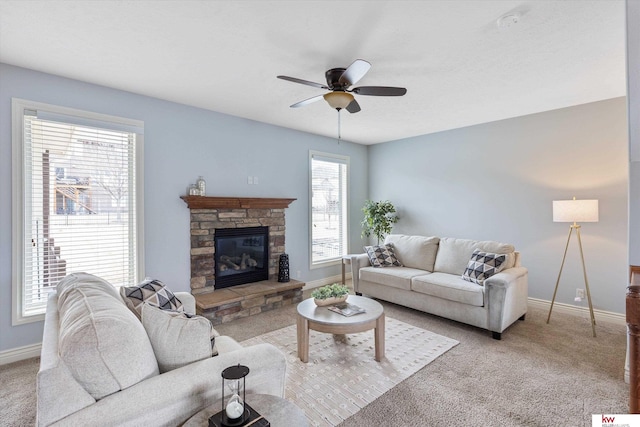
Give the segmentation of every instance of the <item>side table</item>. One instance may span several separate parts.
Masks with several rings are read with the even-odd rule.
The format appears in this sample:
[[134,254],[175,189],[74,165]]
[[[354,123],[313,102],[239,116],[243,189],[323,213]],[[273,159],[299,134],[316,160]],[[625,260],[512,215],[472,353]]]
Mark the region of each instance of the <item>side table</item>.
[[[360,254],[347,254],[342,256],[342,266],[341,264],[342,270],[342,282],[343,286],[346,282],[346,278],[345,267],[347,265],[351,265],[351,258]],[[353,268],[351,268],[351,272],[353,273]]]
[[[293,403],[277,396],[262,394],[247,394],[247,403],[267,419],[272,427],[284,427],[293,426],[308,427],[308,421],[303,411]],[[208,418],[221,410],[221,402],[218,401],[195,414],[184,423],[182,427],[208,427]]]

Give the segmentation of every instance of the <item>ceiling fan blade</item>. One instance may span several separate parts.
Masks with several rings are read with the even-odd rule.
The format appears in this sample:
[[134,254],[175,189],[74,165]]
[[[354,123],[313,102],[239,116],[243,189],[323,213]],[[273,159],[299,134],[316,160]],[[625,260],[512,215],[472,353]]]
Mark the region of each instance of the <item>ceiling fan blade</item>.
[[356,113],[360,111],[361,111],[361,109],[357,101],[354,99],[346,108],[347,111],[351,113]]
[[356,59],[343,73],[339,79],[339,83],[343,85],[350,86],[354,84],[358,81],[368,72],[371,67],[371,63],[360,59]]
[[290,107],[293,108],[299,108],[320,100],[321,99],[323,99],[323,95],[318,95],[311,98],[309,98],[291,105]]
[[330,89],[325,85],[305,80],[287,76],[279,75],[278,74],[277,78],[293,82],[315,87],[323,89]]
[[360,87],[354,88],[351,92],[361,95],[382,96],[402,96],[406,94],[407,90],[406,88],[396,87],[372,86],[364,86]]

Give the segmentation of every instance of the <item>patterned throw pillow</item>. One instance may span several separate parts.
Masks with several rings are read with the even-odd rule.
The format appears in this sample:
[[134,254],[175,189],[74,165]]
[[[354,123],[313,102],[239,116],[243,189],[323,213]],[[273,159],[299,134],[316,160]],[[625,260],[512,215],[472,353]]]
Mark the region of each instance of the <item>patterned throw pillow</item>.
[[462,279],[482,285],[484,284],[484,280],[500,272],[504,267],[507,258],[507,254],[499,254],[484,252],[479,249],[475,249],[467,266],[462,276]]
[[370,262],[373,267],[400,266],[403,266],[399,261],[395,255],[392,243],[379,246],[365,246],[364,248],[369,258]]
[[126,304],[137,317],[141,319],[142,304],[146,302],[159,308],[165,310],[171,310],[184,311],[181,302],[161,281],[149,278],[145,278],[141,283],[135,286],[120,288],[120,293]]

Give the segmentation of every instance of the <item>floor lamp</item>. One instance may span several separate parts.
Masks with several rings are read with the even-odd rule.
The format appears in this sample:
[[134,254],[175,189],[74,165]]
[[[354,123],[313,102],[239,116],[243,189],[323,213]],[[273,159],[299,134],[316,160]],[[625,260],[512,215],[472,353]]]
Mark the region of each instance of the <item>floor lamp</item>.
[[547,325],[550,319],[566,257],[570,240],[574,230],[576,231],[579,246],[585,284],[590,313],[593,336],[596,337],[595,320],[585,264],[580,232],[581,227],[577,222],[598,222],[599,217],[598,212],[598,200],[576,200],[574,196],[573,200],[567,200],[553,201],[553,222],[568,222],[573,223],[570,227],[566,245],[551,304],[547,320]]

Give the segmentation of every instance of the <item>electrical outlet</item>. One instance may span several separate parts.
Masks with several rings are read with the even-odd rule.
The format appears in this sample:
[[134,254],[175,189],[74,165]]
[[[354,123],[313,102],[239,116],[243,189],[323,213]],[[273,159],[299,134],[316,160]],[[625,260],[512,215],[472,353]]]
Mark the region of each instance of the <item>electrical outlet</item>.
[[259,183],[258,177],[256,176],[254,176],[253,179],[253,183],[254,185],[258,185]]
[[247,181],[248,184],[251,185],[254,183],[254,177],[252,176],[248,176]]
[[585,297],[585,290],[583,289],[577,288],[576,291],[576,298],[584,299]]

